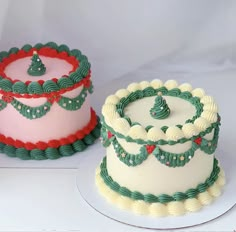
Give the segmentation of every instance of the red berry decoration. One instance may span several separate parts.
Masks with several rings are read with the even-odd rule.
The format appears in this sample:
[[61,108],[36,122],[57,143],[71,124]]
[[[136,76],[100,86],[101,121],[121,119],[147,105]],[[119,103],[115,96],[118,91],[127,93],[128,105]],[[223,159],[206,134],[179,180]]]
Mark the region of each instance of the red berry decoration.
[[113,136],[113,134],[109,131],[108,130],[107,135],[108,139],[112,138]]
[[151,154],[156,147],[155,145],[146,145],[146,149],[149,155],[150,154]]
[[48,103],[49,101],[52,105],[54,102],[58,102],[61,98],[61,96],[59,95],[53,95],[49,97],[48,98]]
[[199,145],[201,145],[202,139],[203,138],[199,137],[195,139],[194,142]]
[[4,94],[2,97],[2,100],[6,102],[7,103],[11,103],[13,100],[14,99],[12,95],[8,94]]

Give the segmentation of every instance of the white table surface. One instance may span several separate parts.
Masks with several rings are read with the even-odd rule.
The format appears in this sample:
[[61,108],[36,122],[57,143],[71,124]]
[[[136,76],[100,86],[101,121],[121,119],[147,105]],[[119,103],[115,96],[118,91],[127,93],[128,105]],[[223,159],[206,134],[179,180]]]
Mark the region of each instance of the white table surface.
[[[71,157],[64,158],[52,161],[51,160],[41,161],[24,161],[13,158],[9,158],[4,155],[0,155],[0,231],[97,231],[130,232],[153,231],[150,230],[132,227],[112,220],[98,213],[87,204],[80,195],[76,185],[77,168],[80,161],[88,153],[94,153],[96,156],[96,147],[101,145],[97,142],[94,146],[89,147],[86,151]],[[236,137],[235,106],[236,93],[235,89],[236,83],[236,70],[228,70],[228,71],[188,73],[176,70],[165,75],[163,80],[172,79],[177,79],[179,83],[187,82],[191,83],[194,87],[203,87],[209,94],[214,96],[220,108],[220,113],[222,117],[222,124],[218,149],[216,153],[219,159],[230,159],[235,166],[236,158],[234,151],[234,145]],[[126,86],[128,83],[145,79],[162,78],[162,73],[150,72],[151,63],[147,68],[143,68],[113,81],[112,86],[111,84],[96,86],[93,98],[93,104],[98,113],[105,98],[109,94],[113,93],[115,89]],[[189,228],[177,230],[178,231],[225,231],[236,232],[236,207],[221,217],[205,224]],[[235,172],[231,172],[231,176],[227,176],[227,170],[225,170],[228,181],[227,184],[235,184],[236,177]],[[231,194],[236,194],[236,184],[235,191]]]

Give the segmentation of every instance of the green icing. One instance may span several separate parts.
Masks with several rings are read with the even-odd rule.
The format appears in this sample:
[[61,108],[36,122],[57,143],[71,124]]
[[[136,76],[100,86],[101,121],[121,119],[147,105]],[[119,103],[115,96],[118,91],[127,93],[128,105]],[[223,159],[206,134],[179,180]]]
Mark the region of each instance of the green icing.
[[46,46],[41,43],[37,43],[34,47],[35,48],[38,50],[44,47],[44,46]]
[[20,50],[16,47],[14,47],[10,49],[8,53],[11,54],[15,54]]
[[[19,81],[17,82],[12,86],[12,90],[14,93],[18,93],[22,94],[27,93],[27,86],[25,85],[26,84],[20,81]],[[32,82],[31,84],[30,82],[31,87],[33,85],[32,83],[36,83],[37,82]],[[31,88],[28,89],[31,90]]]
[[59,46],[58,49],[59,52],[63,52],[64,51],[68,53],[69,55],[70,51],[70,50],[68,46],[64,44],[63,44]]
[[[91,145],[91,139],[88,144],[87,142],[89,142],[85,139],[86,135],[84,138],[80,140],[76,140],[76,141],[70,144],[61,146],[57,148],[52,148],[50,147],[43,150],[38,149],[28,150],[24,148],[17,148],[13,146],[7,145],[3,143],[0,143],[0,152],[2,152],[6,154],[10,157],[17,157],[24,160],[28,160],[31,159],[36,160],[55,159],[66,156],[70,156],[76,153],[76,152],[80,152],[86,149],[88,147],[87,146]],[[98,138],[101,134],[93,133],[96,129],[98,132],[101,126],[100,123],[99,118],[97,118],[97,124],[93,130],[91,131],[89,135],[93,137],[93,141]]]
[[30,158],[29,153],[30,152],[23,148],[17,148],[15,154],[16,152],[16,157],[17,157],[23,160],[29,160]]
[[[68,82],[60,81],[61,79],[65,79],[65,77],[59,77],[57,83],[53,84],[54,83],[46,84],[42,89],[43,93],[37,86],[37,82],[33,82],[32,86],[29,88],[25,83],[20,81],[13,83],[8,80],[2,82],[0,81],[0,86],[3,91],[16,93],[23,94],[40,94],[47,93],[70,87],[79,82],[89,74],[90,64],[86,56],[82,55],[82,53],[77,49],[69,50],[68,46],[64,45],[58,45],[53,42],[49,42],[45,44],[39,43],[33,46],[27,44],[20,48],[27,52],[34,48],[39,51],[41,48],[48,47],[54,49],[58,52],[66,52],[70,56],[74,56],[79,62],[79,67],[73,72],[69,74]],[[7,57],[11,54],[16,52],[18,48],[11,48],[8,52],[4,51],[0,52],[0,61]],[[37,63],[35,67],[39,64]],[[5,78],[2,79],[5,80]]]
[[0,52],[0,61],[1,61],[6,57],[10,54],[9,53],[5,51],[1,51],[3,52]]
[[32,48],[33,47],[29,44],[25,44],[27,45],[24,45],[21,49],[27,52],[29,52]]
[[37,82],[31,82],[28,86],[28,92],[30,92],[34,94],[42,94],[43,93],[43,89],[41,85]]
[[[194,156],[196,149],[200,149],[210,155],[214,153],[217,146],[218,141],[219,129],[219,124],[214,124],[214,127],[207,129],[206,132],[209,133],[214,129],[214,134],[212,140],[208,140],[204,138],[200,137],[195,137],[191,138],[192,144],[191,148],[185,152],[178,154],[176,153],[166,152],[156,145],[163,145],[167,143],[158,142],[158,143],[151,145],[147,143],[140,148],[140,152],[137,154],[131,154],[124,149],[119,143],[114,135],[110,137],[108,135],[110,132],[106,130],[103,126],[101,130],[102,142],[103,146],[106,147],[112,145],[119,160],[124,163],[128,166],[135,166],[139,165],[146,160],[149,154],[153,154],[161,163],[170,167],[181,167],[187,164]],[[196,143],[196,138],[201,140],[200,144]],[[171,145],[175,145],[174,141],[170,142],[167,144]],[[151,151],[147,151],[151,148]]]
[[7,105],[7,103],[5,101],[1,100],[0,101],[0,111],[4,109]]
[[63,77],[59,79],[57,83],[58,84],[60,88],[65,88],[73,86],[74,82],[70,79],[66,77]]
[[164,119],[168,117],[170,113],[170,110],[167,104],[165,99],[161,96],[157,96],[155,99],[155,103],[153,107],[150,110],[150,114],[153,118],[158,119]]
[[121,186],[116,182],[112,179],[112,177],[108,174],[106,166],[106,157],[104,157],[100,166],[100,175],[102,178],[105,184],[114,191],[118,193],[123,196],[128,197],[134,200],[142,200],[148,203],[153,203],[158,202],[163,204],[168,203],[172,201],[180,201],[188,199],[194,198],[200,193],[205,192],[208,188],[212,186],[218,178],[220,170],[217,159],[214,159],[213,169],[210,175],[206,180],[205,182],[200,184],[194,189],[190,189],[185,192],[177,192],[172,195],[163,194],[159,195],[154,195],[149,193],[147,194],[143,194],[137,191],[132,191],[125,187]]
[[87,90],[88,89],[84,88],[83,89],[78,96],[74,98],[70,98],[62,96],[59,101],[58,104],[63,108],[67,110],[74,111],[80,109],[84,102],[87,96]]
[[48,47],[58,50],[58,45],[54,42],[50,41],[52,42],[48,42],[44,45],[47,47]]
[[59,86],[53,81],[52,80],[48,80],[44,82],[42,87],[43,87],[44,92],[48,93],[57,91],[59,90]]
[[34,76],[40,76],[44,74],[45,74],[46,70],[46,68],[42,62],[42,61],[38,55],[36,51],[35,50],[31,59],[32,62],[31,63],[27,71],[29,75]]
[[[203,111],[203,105],[198,97],[193,97],[191,93],[187,91],[181,93],[176,89],[169,90],[164,86],[155,90],[153,87],[148,87],[143,90],[139,90],[132,92],[126,97],[121,98],[119,102],[116,105],[116,110],[118,114],[122,117],[127,120],[127,121],[131,126],[137,124],[137,122],[131,122],[130,118],[124,114],[125,107],[129,104],[135,101],[144,97],[147,97],[161,95],[176,96],[180,98],[184,99],[188,101],[195,106],[196,110],[196,114],[190,119],[186,120],[185,124],[186,123],[194,123],[195,119],[199,117]],[[163,145],[167,144],[172,145],[179,143],[183,143],[192,140],[192,138],[182,138],[176,141],[172,141],[170,140],[166,141],[164,140],[160,140],[157,142],[150,141],[146,141],[141,139],[135,139],[129,136],[125,136],[122,134],[117,132],[112,128],[106,124],[102,117],[102,123],[106,130],[110,131],[118,137],[123,138],[128,142],[135,142],[139,144],[146,144],[147,142],[150,144],[156,144]],[[198,136],[202,137],[210,132],[214,128],[219,127],[220,123],[216,122],[211,124],[211,126],[204,131],[200,132]],[[164,125],[161,129],[165,132],[169,127]],[[152,126],[151,125],[145,128],[147,132]],[[183,125],[175,125],[181,129]],[[218,117],[219,119],[219,114]]]
[[51,103],[47,102],[41,105],[42,106],[35,107],[31,107],[24,104],[15,99],[11,102],[12,105],[20,114],[29,119],[35,119],[40,118],[45,115],[49,112],[51,107]]
[[[92,86],[88,88],[83,87],[83,88],[77,97],[73,98],[64,97],[59,95],[58,97],[53,95],[52,97],[48,99],[45,103],[41,105],[36,107],[32,107],[22,103],[18,100],[17,99],[10,96],[4,96],[9,98],[11,98],[5,101],[4,101],[0,99],[0,111],[4,109],[7,105],[7,103],[11,103],[12,105],[20,114],[29,119],[35,119],[40,118],[47,114],[50,110],[52,105],[54,102],[54,100],[63,108],[67,110],[74,111],[79,110],[83,104],[87,96],[87,92],[93,93],[92,92]],[[33,82],[29,84],[28,89],[29,89],[36,94],[38,94],[42,93],[42,87],[37,83]],[[48,91],[56,86],[51,82],[47,82]],[[21,85],[21,81],[17,86],[19,87],[19,92],[20,90]]]
[[3,79],[1,80],[0,81],[0,85],[1,89],[7,92],[10,92],[12,88],[12,84],[13,85],[11,81],[7,79]]

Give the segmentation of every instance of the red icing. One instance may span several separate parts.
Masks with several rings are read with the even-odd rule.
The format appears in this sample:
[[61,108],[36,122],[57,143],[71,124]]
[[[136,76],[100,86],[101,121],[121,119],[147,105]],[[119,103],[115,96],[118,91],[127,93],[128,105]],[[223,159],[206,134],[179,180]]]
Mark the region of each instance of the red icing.
[[156,147],[155,145],[146,145],[146,149],[149,155],[150,154],[151,154]]
[[48,96],[48,100],[47,98],[48,102],[50,102],[52,105],[54,102],[58,102],[61,98],[61,96],[57,94],[55,94],[51,95],[49,98]]
[[74,134],[69,135],[68,137],[62,138],[58,140],[51,140],[47,142],[40,141],[34,144],[35,143],[28,142],[24,142],[17,139],[16,140],[10,137],[7,137],[2,134],[0,134],[0,142],[18,148],[24,148],[28,150],[38,149],[43,150],[44,150],[50,147],[53,148],[57,148],[63,145],[71,144],[77,140],[78,140],[82,139],[94,129],[97,124],[97,117],[95,112],[91,107],[91,118],[89,123],[83,128],[79,130]]
[[195,139],[194,142],[199,145],[201,144],[202,140],[202,139],[203,138],[199,137]]
[[14,98],[13,98],[12,94],[8,93],[7,93],[2,96],[2,100],[6,102],[7,103],[11,103],[12,102]]
[[107,135],[108,139],[112,138],[113,136],[113,134],[109,131],[108,130]]
[[[33,52],[33,51],[37,51],[37,53],[44,56],[49,57],[63,59],[65,60],[72,65],[72,69],[70,73],[75,71],[79,66],[79,61],[73,56],[69,56],[67,52],[64,51],[60,52],[52,48],[48,47],[42,47],[42,48],[38,50],[34,48],[31,49],[27,52],[23,50],[19,50],[15,55],[14,53],[9,55],[9,56],[4,58],[0,63],[0,76],[9,80],[13,83],[17,80],[14,80],[9,77],[7,77],[4,71],[6,66],[18,59],[27,57],[32,56]],[[61,94],[74,89],[80,86],[81,85],[89,86],[88,83],[90,78],[91,72],[89,69],[89,74],[81,81],[70,87],[60,90],[59,93]],[[14,93],[13,96],[18,98],[22,97],[31,98],[36,98],[41,97],[45,94],[37,95],[39,94],[20,94]],[[43,85],[44,81],[39,79],[38,83],[42,85]],[[56,84],[58,80],[58,78],[52,78],[52,79]],[[25,84],[28,85],[32,82],[30,81],[26,81]],[[6,92],[4,90],[0,90],[0,93],[3,94]],[[44,95],[48,96],[48,93]]]

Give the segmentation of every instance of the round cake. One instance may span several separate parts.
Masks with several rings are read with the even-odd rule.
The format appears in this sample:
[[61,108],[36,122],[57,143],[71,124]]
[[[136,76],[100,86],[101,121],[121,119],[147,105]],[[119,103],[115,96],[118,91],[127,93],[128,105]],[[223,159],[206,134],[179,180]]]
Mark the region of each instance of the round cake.
[[200,88],[192,89],[191,85],[187,83],[179,85],[175,80],[170,80],[164,83],[158,79],[150,82],[131,83],[126,89],[118,90],[114,95],[108,96],[102,109],[102,127],[101,132],[103,145],[106,149],[106,154],[96,172],[96,183],[99,190],[107,199],[121,208],[131,210],[136,213],[156,216],[179,215],[200,210],[202,206],[210,204],[220,194],[225,181],[224,175],[214,155],[218,141],[220,121],[217,106],[212,97],[205,94],[204,90]]
[[50,42],[45,44],[40,43],[33,46],[27,44],[20,48],[12,48],[8,51],[0,52],[0,151],[12,157],[17,157],[23,159],[55,159],[64,156],[69,156],[77,152],[82,151],[89,145],[93,143],[100,135],[100,125],[98,117],[90,105],[90,95],[93,89],[91,78],[90,64],[86,56],[76,49],[71,50],[65,45],[58,45],[54,42]]

